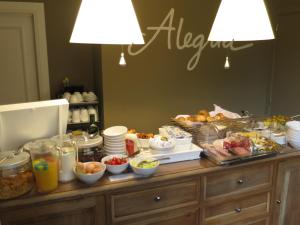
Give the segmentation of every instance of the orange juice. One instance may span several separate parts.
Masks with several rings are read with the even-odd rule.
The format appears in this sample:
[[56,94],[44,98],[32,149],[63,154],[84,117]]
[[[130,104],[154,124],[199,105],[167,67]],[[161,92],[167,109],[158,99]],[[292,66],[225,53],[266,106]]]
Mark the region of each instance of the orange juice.
[[33,169],[37,186],[38,192],[45,193],[49,192],[57,188],[58,184],[58,159],[55,157],[48,156],[48,157],[34,159],[32,163],[33,165]]

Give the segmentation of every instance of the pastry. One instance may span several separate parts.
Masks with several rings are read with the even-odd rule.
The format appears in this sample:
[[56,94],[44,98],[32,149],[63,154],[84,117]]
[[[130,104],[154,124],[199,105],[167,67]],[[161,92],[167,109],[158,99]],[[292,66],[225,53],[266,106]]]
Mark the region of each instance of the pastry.
[[206,110],[200,110],[199,112],[198,110],[198,115],[204,115],[206,117],[210,116],[209,112]]
[[204,115],[196,115],[195,118],[196,121],[199,122],[206,122],[207,121],[207,117]]

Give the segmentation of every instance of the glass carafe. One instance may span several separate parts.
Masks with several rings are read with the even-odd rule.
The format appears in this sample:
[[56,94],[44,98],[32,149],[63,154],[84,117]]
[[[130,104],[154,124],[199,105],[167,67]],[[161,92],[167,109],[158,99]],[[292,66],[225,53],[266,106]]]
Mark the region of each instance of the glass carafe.
[[38,192],[43,193],[51,192],[57,188],[58,184],[58,176],[59,164],[57,148],[56,142],[49,140],[44,140],[40,142],[32,143],[30,147],[30,151],[32,162],[33,172],[34,172],[36,184]]
[[67,182],[71,181],[75,179],[75,175],[73,171],[73,169],[76,163],[77,159],[77,146],[76,142],[71,139],[70,135],[63,135],[59,136],[56,136],[51,139],[57,143],[57,147],[59,154],[60,165],[59,168],[59,181],[62,182]]

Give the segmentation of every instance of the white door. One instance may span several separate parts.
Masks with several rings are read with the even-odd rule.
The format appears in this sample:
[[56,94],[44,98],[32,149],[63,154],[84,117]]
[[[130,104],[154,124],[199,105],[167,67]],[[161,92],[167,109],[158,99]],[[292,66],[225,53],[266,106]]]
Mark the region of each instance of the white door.
[[0,2],[0,104],[7,104],[50,99],[48,65],[46,39],[44,9],[43,3],[8,2]]

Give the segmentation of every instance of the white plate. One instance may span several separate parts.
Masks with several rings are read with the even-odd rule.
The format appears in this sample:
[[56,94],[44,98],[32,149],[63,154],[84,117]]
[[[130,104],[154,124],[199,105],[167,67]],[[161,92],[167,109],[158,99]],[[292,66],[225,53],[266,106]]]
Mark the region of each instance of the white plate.
[[109,143],[113,144],[120,143],[125,143],[125,139],[115,140],[110,140],[104,139],[104,143]]
[[128,129],[124,126],[115,126],[108,128],[103,132],[104,136],[108,137],[112,137],[124,135],[127,133]]
[[116,146],[106,145],[105,143],[104,147],[106,147],[110,149],[122,149],[126,148],[126,145],[122,145]]
[[114,152],[124,152],[127,150],[124,148],[114,149],[106,147],[103,148],[107,151]]
[[104,145],[109,146],[115,147],[122,146],[126,146],[126,143],[125,142],[111,143],[104,142]]
[[117,142],[125,142],[125,138],[113,139],[104,138],[104,142],[110,142],[114,143]]
[[105,139],[113,140],[120,139],[125,139],[125,134],[120,134],[122,135],[110,136],[103,135]]
[[108,155],[112,155],[119,154],[126,155],[126,152],[124,151],[118,151],[120,152],[113,151],[109,151],[105,150],[105,153]]
[[105,142],[104,145],[106,146],[120,148],[121,147],[125,147],[126,146],[125,142],[117,143],[113,144]]
[[120,145],[116,146],[108,145],[104,145],[105,148],[114,149],[125,149],[126,147],[126,145]]

